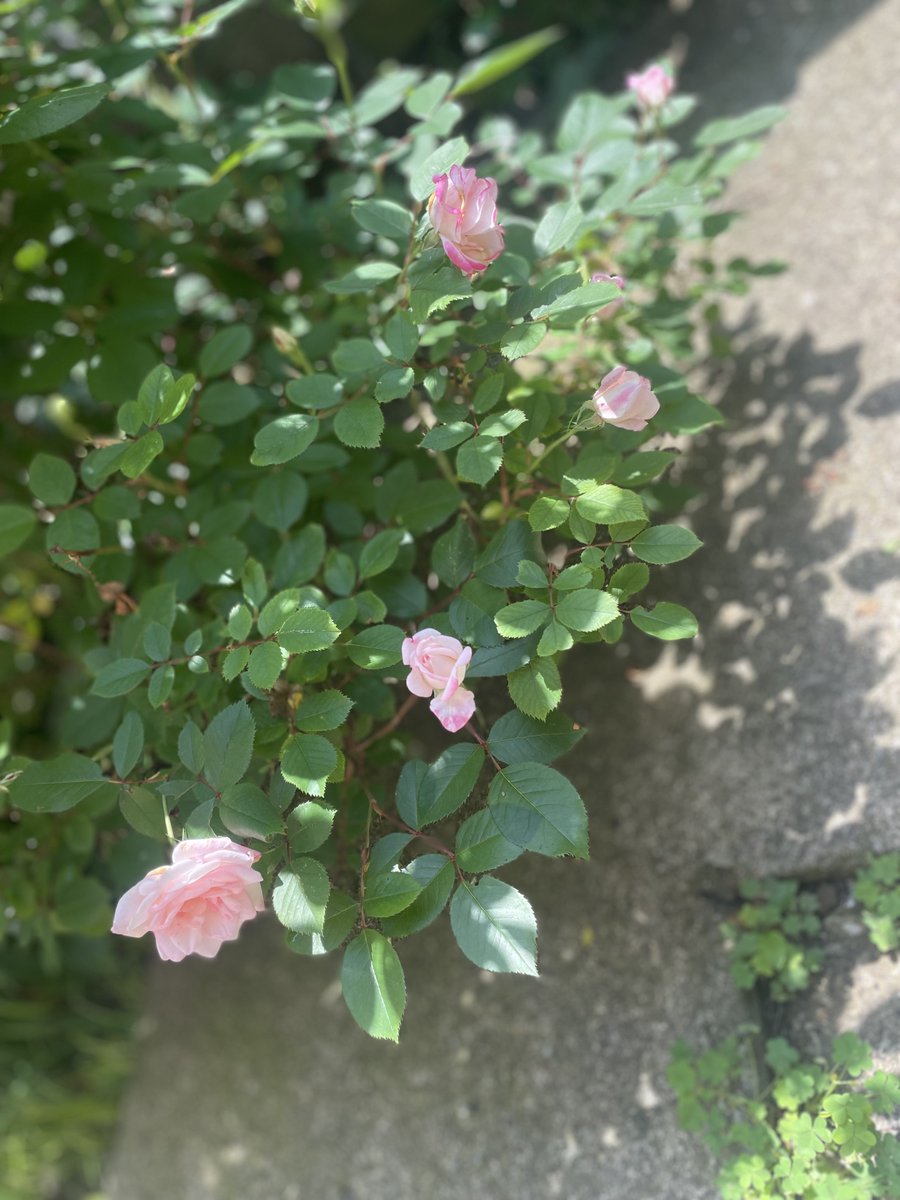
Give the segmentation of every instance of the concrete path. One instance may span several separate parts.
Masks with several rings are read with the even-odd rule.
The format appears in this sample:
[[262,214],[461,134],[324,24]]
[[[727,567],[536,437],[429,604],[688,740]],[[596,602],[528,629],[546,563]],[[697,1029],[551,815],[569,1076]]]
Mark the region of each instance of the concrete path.
[[[340,1009],[335,962],[294,959],[279,951],[275,927],[263,924],[212,963],[162,964],[154,971],[141,1065],[128,1098],[108,1184],[112,1200],[393,1200],[714,1200],[713,1165],[677,1127],[663,1075],[670,1045],[679,1035],[700,1043],[722,1035],[747,1011],[726,977],[716,928],[724,910],[711,899],[748,872],[843,876],[870,850],[900,846],[900,340],[900,92],[894,54],[900,42],[900,0],[869,4],[854,0],[702,0],[646,35],[663,49],[674,33],[687,54],[683,85],[701,93],[708,116],[784,99],[791,114],[736,182],[732,200],[749,214],[729,235],[727,253],[789,260],[791,273],[762,281],[732,312],[740,353],[715,382],[732,425],[709,439],[689,468],[706,495],[692,519],[709,549],[670,575],[667,587],[703,617],[703,640],[659,654],[648,644],[583,665],[570,679],[569,709],[593,726],[593,740],[569,768],[591,809],[593,857],[589,864],[532,860],[504,873],[533,899],[544,935],[539,981],[480,975],[455,951],[445,923],[401,949],[412,997],[400,1048],[369,1042]],[[879,972],[869,1001],[860,998],[844,942],[836,986],[810,1011],[816,1032],[855,1021],[889,1058],[899,982]],[[601,766],[608,790],[595,788]]]

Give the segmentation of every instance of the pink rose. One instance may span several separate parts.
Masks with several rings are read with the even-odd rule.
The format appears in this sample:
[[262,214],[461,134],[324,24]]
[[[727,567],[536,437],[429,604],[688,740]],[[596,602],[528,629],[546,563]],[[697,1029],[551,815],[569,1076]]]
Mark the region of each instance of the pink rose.
[[629,74],[626,78],[627,86],[634,94],[640,106],[648,110],[660,109],[674,89],[675,83],[673,78],[663,66],[657,63],[649,66],[643,72]]
[[[590,278],[590,283],[615,283],[621,293],[625,292],[625,279],[617,275],[611,275],[601,272],[594,272]],[[624,302],[622,298],[617,298],[600,308],[595,315],[598,319],[607,319],[616,313]]]
[[444,250],[452,262],[469,277],[484,269],[500,255],[504,248],[504,233],[498,221],[496,205],[497,183],[491,178],[479,179],[474,169],[453,165],[448,173],[433,176],[435,190],[427,206],[431,224],[440,237]]
[[261,854],[224,837],[183,840],[174,847],[171,865],[157,868],[123,895],[116,908],[112,932],[135,938],[153,932],[160,959],[178,962],[192,952],[208,958],[214,957],[223,942],[237,939],[241,924],[264,909],[261,876],[251,867]]
[[648,380],[636,372],[618,365],[604,377],[591,402],[599,419],[606,423],[626,430],[637,431],[643,430],[649,421],[659,410],[660,406]]
[[411,669],[406,681],[409,692],[422,697],[434,696],[429,707],[447,731],[456,732],[464,726],[475,713],[474,694],[461,686],[472,655],[472,647],[464,647],[458,639],[426,627],[402,643],[402,662]]

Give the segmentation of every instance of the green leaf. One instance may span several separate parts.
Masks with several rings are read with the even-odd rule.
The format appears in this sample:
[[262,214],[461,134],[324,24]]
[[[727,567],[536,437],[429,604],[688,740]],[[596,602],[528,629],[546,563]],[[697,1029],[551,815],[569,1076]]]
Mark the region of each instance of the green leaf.
[[193,374],[185,374],[171,382],[165,389],[158,419],[160,424],[166,424],[175,420],[184,410],[193,393],[197,381]]
[[288,935],[287,942],[289,948],[296,953],[305,955],[318,956],[336,949],[345,939],[351,931],[355,923],[357,914],[357,902],[345,893],[338,890],[331,890],[326,909],[322,934],[312,934],[292,933]]
[[219,330],[201,349],[198,362],[200,375],[208,379],[223,375],[227,372],[247,355],[253,345],[253,334],[248,326],[238,325]]
[[361,579],[369,578],[383,573],[395,562],[405,535],[401,530],[390,529],[379,532],[363,545],[358,561],[358,574]]
[[549,763],[571,750],[584,737],[584,731],[561,713],[552,713],[543,721],[537,721],[517,710],[513,710],[498,719],[492,728],[488,737],[488,748],[495,758],[509,764],[525,762]]
[[569,512],[569,503],[564,499],[541,496],[532,505],[529,511],[528,517],[531,528],[536,531],[544,531],[556,528],[567,519]]
[[534,539],[526,523],[519,518],[508,522],[495,534],[476,560],[475,571],[479,580],[494,587],[505,588],[514,586],[517,581],[519,565],[525,559],[534,559]]
[[540,345],[547,331],[547,325],[540,322],[528,323],[527,322],[512,327],[503,334],[500,341],[500,351],[508,361],[514,361],[532,352]]
[[369,232],[402,241],[408,238],[412,227],[413,219],[409,210],[391,201],[379,199],[368,199],[351,201],[351,211],[354,219],[360,227]]
[[305,793],[315,797],[324,797],[327,779],[338,767],[338,754],[331,742],[321,736],[312,734],[297,734],[287,741],[281,754],[281,770],[286,780]]
[[32,493],[45,504],[51,507],[65,505],[72,499],[77,481],[75,473],[70,464],[61,458],[40,452],[30,463],[28,471],[28,484]]
[[381,919],[382,931],[389,937],[402,937],[417,932],[431,924],[443,910],[452,891],[455,875],[452,862],[443,854],[426,854],[415,859],[404,869],[404,873],[412,877],[421,889],[412,902],[401,913]]
[[526,588],[546,590],[549,586],[545,568],[536,562],[525,559],[519,565],[517,576],[517,583]]
[[0,124],[0,145],[20,143],[47,136],[79,120],[98,106],[111,90],[108,82],[67,88],[46,95],[33,97],[9,114]]
[[572,245],[577,235],[583,219],[583,215],[580,205],[574,201],[560,201],[547,207],[535,231],[534,238],[535,247],[540,257],[549,256]]
[[664,180],[640,193],[636,198],[625,204],[623,210],[626,214],[634,216],[656,216],[669,212],[673,209],[684,206],[695,206],[702,203],[703,195],[699,187],[695,185],[680,185],[669,180]]
[[833,1058],[836,1065],[844,1067],[849,1075],[855,1077],[872,1069],[873,1064],[871,1047],[857,1035],[851,1031],[838,1035],[833,1042]]
[[678,640],[697,636],[699,626],[696,617],[687,609],[682,606],[668,602],[658,602],[651,611],[639,605],[629,613],[633,624],[648,635],[664,640]]
[[267,691],[272,688],[280,675],[283,667],[282,652],[278,645],[272,642],[265,642],[253,648],[249,658],[248,667],[248,672],[251,683],[262,691]]
[[323,373],[322,374],[310,375],[289,381],[285,388],[288,399],[297,406],[318,409],[330,408],[340,403],[343,397],[343,389],[340,380],[334,375]]
[[161,414],[165,395],[173,380],[172,372],[165,364],[158,364],[149,372],[140,385],[136,402],[134,406],[136,419],[128,422],[129,428],[122,422],[122,414],[129,406],[124,404],[119,413],[119,423],[127,433],[137,433],[142,421],[149,426],[156,424]]
[[415,381],[415,375],[412,367],[391,367],[379,377],[375,390],[375,397],[379,404],[406,397],[411,390]]
[[220,668],[222,676],[226,681],[230,681],[237,677],[246,667],[249,661],[250,649],[244,645],[228,651],[223,657]]
[[171,635],[169,629],[157,621],[150,621],[144,629],[143,642],[144,651],[153,662],[161,662],[169,658],[171,653]]
[[395,264],[384,262],[367,262],[355,268],[337,280],[326,282],[325,291],[341,295],[345,294],[364,293],[369,294],[382,284],[396,277],[400,272],[400,268]]
[[656,565],[667,564],[683,560],[695,552],[703,544],[693,532],[685,527],[674,525],[664,525],[646,528],[632,540],[631,545],[636,556],[646,562]]
[[146,787],[133,786],[120,788],[119,799],[119,807],[127,822],[138,832],[148,838],[163,839],[167,836],[166,817],[169,808],[162,796]]
[[354,703],[339,691],[333,689],[307,695],[294,713],[294,723],[301,732],[322,732],[337,728],[345,722]]
[[198,405],[198,414],[202,420],[216,426],[225,426],[243,422],[260,407],[260,395],[251,387],[228,380],[222,380],[206,386],[201,393]]
[[135,658],[123,658],[114,661],[101,669],[98,673],[91,690],[93,694],[106,698],[111,698],[126,694],[141,684],[151,669],[149,663]]
[[399,869],[391,869],[376,873],[369,871],[366,882],[366,887],[363,907],[366,914],[377,919],[393,916],[408,908],[422,891],[421,885],[413,876]]
[[313,801],[308,801],[299,805],[288,814],[287,822],[288,834],[292,852],[297,853],[308,853],[319,848],[330,836],[337,810],[330,806]]
[[410,178],[410,187],[413,197],[419,201],[426,200],[434,191],[435,187],[433,177],[447,172],[451,166],[463,164],[469,153],[469,145],[463,137],[457,136],[442,144],[423,160],[416,162]]
[[477,546],[466,522],[461,520],[437,539],[432,550],[432,567],[442,583],[451,588],[458,587],[467,580],[473,571]]
[[390,625],[378,625],[364,629],[356,634],[345,646],[351,661],[357,666],[371,670],[381,669],[395,664],[401,660],[401,648],[405,635],[403,629]]
[[522,848],[511,843],[499,830],[488,808],[482,809],[464,821],[457,831],[455,847],[457,863],[461,870],[472,873],[480,873],[494,869],[518,858],[523,852]]
[[371,1036],[397,1042],[406,1002],[406,988],[401,962],[386,937],[372,929],[365,929],[350,942],[344,954],[341,975],[342,992],[348,1008],[359,1026]]
[[616,570],[609,581],[609,590],[620,600],[626,599],[642,590],[648,585],[650,576],[649,570],[645,565],[638,563],[629,563]]
[[9,797],[13,806],[25,812],[62,812],[93,796],[100,790],[110,790],[115,786],[106,782],[98,763],[81,755],[68,752],[53,759],[29,763],[9,785]]
[[550,657],[570,649],[575,641],[566,627],[554,618],[543,632],[537,646],[537,656],[542,657]]
[[245,782],[226,788],[219,803],[219,814],[227,829],[237,836],[265,840],[282,833],[283,829],[280,813],[261,789],[253,784]]
[[314,605],[306,605],[286,616],[275,633],[279,646],[291,653],[305,653],[328,648],[339,637],[339,630],[328,613]]
[[498,611],[494,618],[496,628],[502,636],[512,638],[520,638],[534,632],[546,623],[551,615],[551,610],[545,602],[536,600],[523,600],[506,606]]
[[470,94],[489,86],[519,69],[563,36],[563,30],[557,26],[551,26],[496,48],[465,66],[450,94],[454,97]]
[[138,713],[131,711],[126,714],[113,739],[112,753],[115,770],[119,778],[125,779],[141,758],[144,746],[144,726]]
[[715,120],[705,125],[695,139],[695,144],[701,147],[707,147],[754,136],[769,129],[786,115],[787,109],[778,105],[769,105],[760,107],[739,117]]
[[20,505],[0,504],[0,556],[5,556],[17,549],[28,537],[37,523],[37,517],[33,510]]
[[289,867],[282,869],[278,874],[272,896],[272,902],[275,913],[282,925],[295,932],[309,934],[322,933],[324,929],[325,914],[331,888],[326,870],[317,860],[300,856]]
[[193,721],[188,720],[180,732],[178,738],[178,751],[179,759],[188,770],[194,774],[200,774],[203,768],[204,760],[204,741],[202,732]]
[[506,838],[515,844],[538,853],[554,856],[571,854],[579,858],[588,858],[587,815],[578,792],[566,778],[549,766],[532,762],[519,762],[505,767],[496,775],[489,788],[488,805],[497,826]]
[[508,675],[508,688],[511,699],[518,709],[527,715],[543,721],[548,714],[558,706],[562,695],[562,688],[557,668],[550,659],[542,658],[529,663]]
[[484,752],[478,745],[460,744],[448,747],[421,777],[415,790],[410,786],[397,789],[397,810],[406,823],[416,829],[449,816],[465,803],[475,787],[484,762]]
[[364,397],[347,402],[334,417],[334,431],[339,440],[345,445],[356,448],[375,448],[379,446],[384,426],[384,415],[378,403],[372,399]]
[[251,463],[257,466],[265,466],[285,463],[298,456],[310,446],[318,434],[319,424],[318,420],[305,414],[291,413],[280,417],[262,427],[256,434],[254,440],[254,449],[250,458]]
[[611,478],[615,484],[630,488],[641,486],[658,477],[679,455],[673,451],[647,451],[630,455],[618,464]]
[[609,593],[590,588],[568,592],[559,599],[556,609],[557,619],[571,629],[584,632],[593,632],[610,623],[620,614],[615,600]]
[[606,525],[625,522],[646,520],[646,512],[642,499],[635,493],[610,484],[602,484],[578,497],[575,501],[575,507],[579,514],[587,520]]
[[212,720],[203,735],[203,758],[205,765],[204,773],[209,785],[217,792],[222,792],[228,787],[240,781],[248,768],[252,754],[255,731],[255,722],[247,704],[239,701],[220,712]]
[[496,474],[502,462],[503,452],[500,442],[494,438],[479,434],[462,445],[457,453],[456,459],[457,471],[461,479],[484,485]]
[[534,976],[538,974],[536,962],[537,923],[531,904],[515,888],[488,875],[475,884],[463,879],[453,898],[450,908],[451,926],[458,945],[467,958],[482,969],[497,972],[510,972]]
[[384,330],[384,339],[393,357],[405,363],[411,362],[419,345],[419,335],[417,325],[405,311],[397,311],[388,321]]
[[118,469],[128,478],[134,479],[142,475],[152,462],[165,449],[162,437],[157,430],[151,430],[136,441],[130,442],[118,463]]
[[531,314],[534,319],[547,318],[556,325],[572,325],[595,313],[606,304],[621,298],[622,292],[615,283],[589,283],[574,288],[551,301],[533,308]]

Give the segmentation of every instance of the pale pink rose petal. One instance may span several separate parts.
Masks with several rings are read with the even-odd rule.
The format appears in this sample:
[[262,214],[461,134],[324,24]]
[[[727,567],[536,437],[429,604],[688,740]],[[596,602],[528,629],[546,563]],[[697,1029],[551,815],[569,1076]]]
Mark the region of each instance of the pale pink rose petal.
[[429,706],[431,711],[438,719],[446,731],[455,733],[464,727],[475,713],[475,701],[474,694],[467,689],[459,687],[448,697],[449,688],[443,693],[435,697]]
[[233,842],[227,838],[208,838],[183,841],[174,848],[172,864],[152,871],[121,898],[117,906],[112,929],[116,933],[134,937],[153,931],[161,958],[176,962],[193,953],[212,958],[222,943],[236,939],[242,924],[263,910],[262,880],[252,865],[260,856],[259,852]]

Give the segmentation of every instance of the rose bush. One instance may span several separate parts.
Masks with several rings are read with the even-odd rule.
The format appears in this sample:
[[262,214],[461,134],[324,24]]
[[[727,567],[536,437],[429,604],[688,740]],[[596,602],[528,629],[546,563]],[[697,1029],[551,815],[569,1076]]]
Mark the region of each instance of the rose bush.
[[[12,502],[0,506],[0,553],[16,555],[12,588],[43,596],[41,610],[7,606],[16,652],[54,661],[53,755],[33,755],[25,708],[12,706],[17,752],[6,749],[1,805],[6,934],[54,961],[60,936],[104,934],[118,895],[117,932],[154,931],[163,957],[214,953],[266,899],[298,956],[342,951],[341,981],[349,1012],[373,1036],[397,1039],[407,996],[397,946],[448,911],[461,952],[483,969],[536,974],[536,918],[526,898],[494,873],[523,854],[588,856],[587,812],[574,786],[552,765],[585,734],[564,713],[560,665],[568,653],[598,653],[623,637],[692,638],[698,626],[688,609],[664,600],[658,568],[690,556],[701,543],[676,516],[685,494],[677,463],[686,438],[720,419],[683,379],[720,291],[743,287],[749,263],[716,264],[709,242],[729,221],[716,207],[726,178],[778,112],[710,123],[680,149],[668,131],[693,108],[687,96],[658,96],[650,129],[629,91],[573,95],[556,128],[518,130],[508,117],[471,118],[466,99],[546,46],[546,37],[499,49],[455,76],[392,65],[354,92],[337,24],[304,17],[334,63],[280,65],[258,90],[225,97],[191,70],[191,50],[242,5],[234,0],[173,28],[165,5],[103,37],[88,20],[77,34],[35,12],[16,27],[15,101],[0,124],[4,217],[15,211],[14,236],[5,238],[0,338],[22,464]],[[430,762],[410,756],[412,707],[425,700],[447,734]]]

